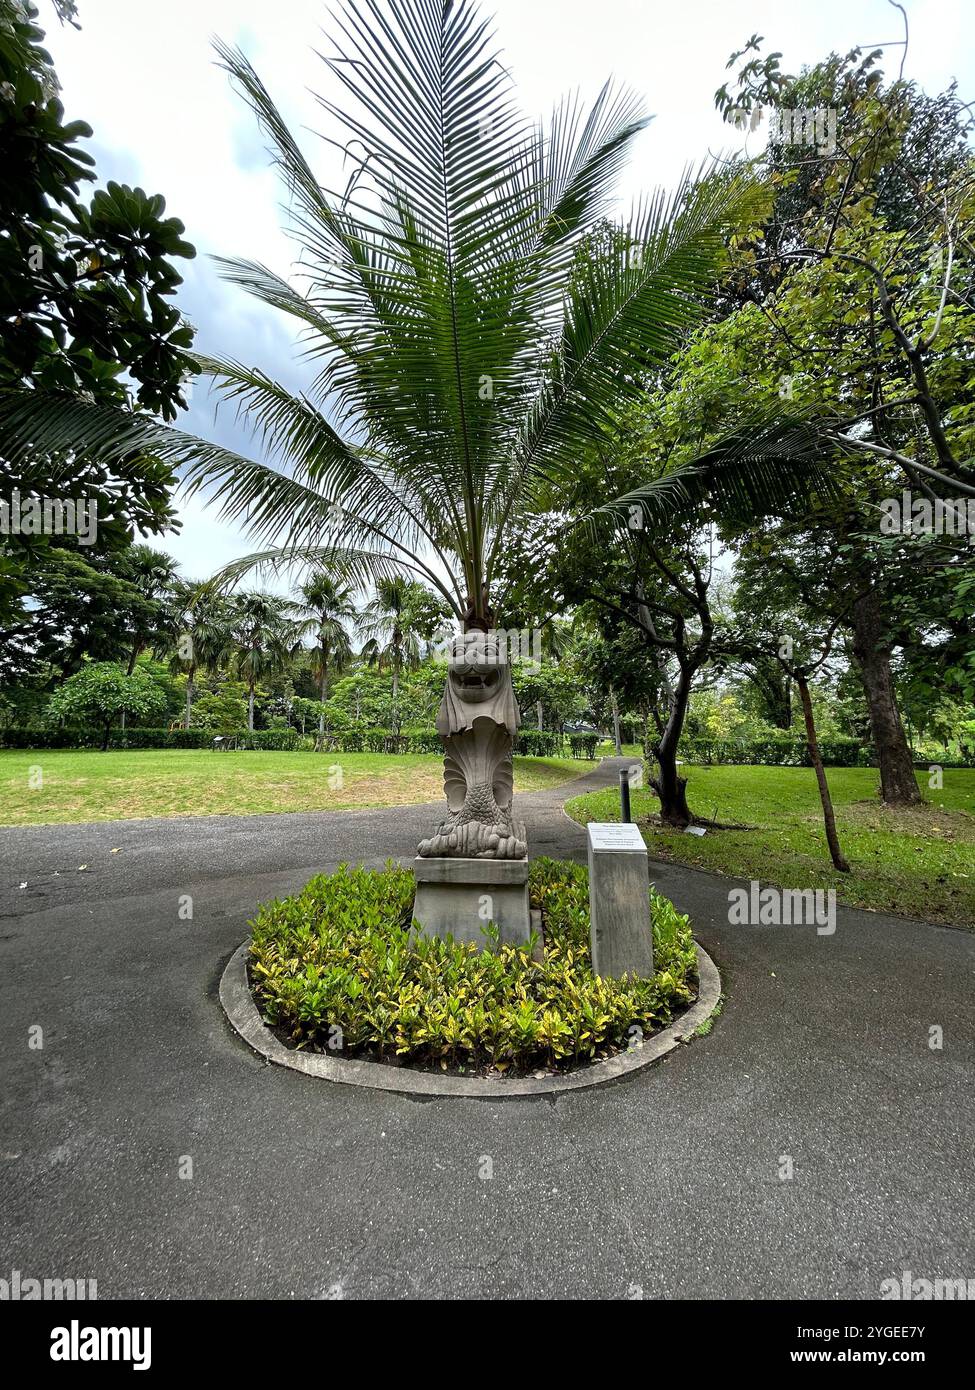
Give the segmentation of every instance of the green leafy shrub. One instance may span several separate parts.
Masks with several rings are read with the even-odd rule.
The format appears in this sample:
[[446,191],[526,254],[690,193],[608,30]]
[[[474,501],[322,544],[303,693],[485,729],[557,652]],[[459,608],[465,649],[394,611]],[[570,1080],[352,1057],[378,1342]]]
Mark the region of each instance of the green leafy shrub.
[[575,733],[569,735],[569,740],[572,758],[594,760],[597,747],[601,740],[601,736],[597,733]]
[[563,748],[563,740],[561,735],[552,731],[527,729],[523,728],[516,734],[512,750],[519,755],[548,757],[559,756]]
[[[687,738],[680,741],[680,754],[687,762],[711,765],[811,766],[805,740],[784,737],[779,738],[726,739]],[[845,737],[820,739],[820,751],[824,764],[831,766],[846,766],[869,765],[870,754],[857,739]],[[865,753],[867,764],[860,761],[860,756]]]
[[656,974],[651,978],[599,979],[592,974],[589,941],[588,872],[583,866],[540,858],[530,868],[530,902],[544,914],[545,959],[536,963],[527,950],[507,945],[488,952],[448,939],[429,939],[412,933],[413,873],[389,864],[380,872],[342,866],[335,874],[315,876],[298,896],[262,905],[254,922],[250,958],[252,987],[266,1021],[299,1047],[335,1048],[336,1029],[341,1030],[341,1051],[428,1065],[494,1065],[501,1069],[580,1061],[628,1043],[636,1028],[645,1034],[661,1027],[693,999],[696,952],[687,918],[651,889]]
[[300,751],[304,748],[314,748],[314,738],[305,738],[296,730],[289,728],[244,732],[238,735],[238,746],[245,749],[271,751]]

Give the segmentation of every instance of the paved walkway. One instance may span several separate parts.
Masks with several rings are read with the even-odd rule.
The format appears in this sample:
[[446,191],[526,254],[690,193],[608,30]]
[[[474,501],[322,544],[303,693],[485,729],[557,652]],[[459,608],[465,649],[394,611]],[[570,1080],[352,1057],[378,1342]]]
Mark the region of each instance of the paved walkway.
[[[231,1032],[217,1003],[217,981],[258,899],[296,889],[312,872],[346,860],[408,859],[436,809],[416,806],[388,811],[155,821],[0,830],[0,1276],[97,1278],[99,1297],[610,1297],[874,1297],[890,1275],[975,1277],[972,1212],[975,937],[963,932],[841,908],[835,936],[818,937],[813,929],[729,927],[726,879],[675,866],[653,865],[657,885],[686,912],[723,973],[728,1001],[712,1032],[626,1082],[553,1100],[423,1101],[327,1084],[262,1064]],[[533,853],[583,857],[585,837],[560,811],[562,797],[616,780],[610,759],[581,784],[518,798]],[[31,1026],[43,1028],[43,1050],[28,1047]],[[193,896],[193,920],[179,917],[182,896]],[[943,1028],[943,1050],[928,1047],[933,1027]],[[193,1178],[179,1178],[183,1156],[192,1158]]]

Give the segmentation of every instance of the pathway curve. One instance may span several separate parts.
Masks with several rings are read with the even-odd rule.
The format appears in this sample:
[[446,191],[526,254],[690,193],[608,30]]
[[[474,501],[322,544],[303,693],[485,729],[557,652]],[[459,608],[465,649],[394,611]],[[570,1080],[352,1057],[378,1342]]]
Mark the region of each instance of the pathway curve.
[[[922,923],[840,908],[836,935],[820,938],[813,929],[729,927],[728,880],[675,865],[653,864],[655,882],[685,912],[722,971],[729,1000],[710,1034],[622,1084],[548,1100],[421,1100],[329,1085],[261,1063],[231,1032],[219,1008],[216,984],[257,900],[297,888],[313,872],[345,860],[409,859],[437,807],[346,813],[204,818],[0,830],[0,1264],[27,1277],[96,1277],[100,1297],[635,1297],[875,1297],[891,1275],[975,1277],[972,1201],[975,936]],[[617,762],[608,759],[580,784],[519,797],[533,852],[583,858],[586,837],[559,809],[564,797],[615,781]],[[33,1026],[43,1028],[43,1049],[28,1046]],[[192,1158],[192,1179],[178,1176],[185,1156]]]

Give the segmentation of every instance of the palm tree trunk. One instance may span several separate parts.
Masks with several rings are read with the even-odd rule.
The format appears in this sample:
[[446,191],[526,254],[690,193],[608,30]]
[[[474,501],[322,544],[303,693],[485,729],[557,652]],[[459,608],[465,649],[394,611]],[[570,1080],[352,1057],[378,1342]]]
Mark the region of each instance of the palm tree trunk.
[[831,858],[835,868],[840,872],[849,873],[851,868],[842,853],[837,834],[834,811],[824,767],[819,749],[812,705],[808,685],[804,675],[796,675],[795,680],[800,696],[804,718],[809,754],[816,773],[823,813],[825,831]]
[[400,655],[398,645],[394,645],[394,652],[392,694],[392,713],[393,735],[399,736],[399,712],[398,708]]
[[614,749],[616,756],[621,756],[622,750],[620,731],[620,723],[619,708],[614,689],[610,687],[610,697],[614,735]]
[[195,666],[191,666],[187,674],[186,700],[184,722],[185,729],[189,731],[191,724],[192,707],[194,695],[194,686]]
[[254,699],[255,701],[254,685],[250,683],[248,697],[248,728],[251,733],[254,729]]
[[[320,704],[324,704],[326,695],[327,677],[327,655],[323,647],[322,656],[322,666],[319,687]],[[323,709],[319,715],[318,742],[316,751],[324,751],[325,722],[325,714]]]

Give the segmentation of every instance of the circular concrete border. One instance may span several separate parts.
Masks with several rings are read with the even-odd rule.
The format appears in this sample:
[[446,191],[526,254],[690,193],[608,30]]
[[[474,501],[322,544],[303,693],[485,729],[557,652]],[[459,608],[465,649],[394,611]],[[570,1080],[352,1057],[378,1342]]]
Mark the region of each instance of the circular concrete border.
[[249,944],[246,940],[232,956],[222,975],[219,989],[220,1001],[233,1028],[251,1048],[270,1062],[332,1082],[415,1095],[496,1099],[545,1095],[593,1087],[615,1080],[650,1065],[688,1039],[714,1012],[721,996],[721,981],[716,965],[698,942],[699,998],[677,1020],[636,1047],[565,1075],[541,1078],[481,1079],[430,1073],[368,1061],[341,1058],[289,1049],[264,1025],[249,988],[245,961]]

